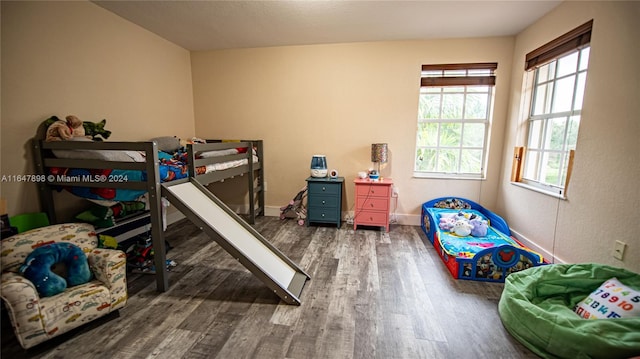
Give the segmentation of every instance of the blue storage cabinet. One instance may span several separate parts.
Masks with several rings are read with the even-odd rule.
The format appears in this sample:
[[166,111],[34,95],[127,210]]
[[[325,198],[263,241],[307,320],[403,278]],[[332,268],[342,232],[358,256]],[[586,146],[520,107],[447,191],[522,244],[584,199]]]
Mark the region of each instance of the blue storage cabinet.
[[310,177],[306,179],[308,191],[307,198],[307,210],[306,225],[308,226],[312,223],[335,223],[339,229],[341,225],[342,191],[344,181],[343,177],[332,178],[326,177],[318,178],[314,177]]

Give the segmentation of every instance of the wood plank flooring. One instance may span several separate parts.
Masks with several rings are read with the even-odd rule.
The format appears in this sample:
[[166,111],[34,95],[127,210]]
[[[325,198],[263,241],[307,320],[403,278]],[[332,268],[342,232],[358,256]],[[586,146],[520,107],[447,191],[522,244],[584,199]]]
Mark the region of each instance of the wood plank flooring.
[[349,358],[538,358],[506,332],[498,318],[497,305],[503,286],[499,284],[453,280],[419,227],[392,225],[389,234],[377,229],[354,229],[345,223],[342,228],[298,226],[293,220],[282,221],[275,217],[260,217],[255,228],[311,276],[301,294],[302,306],[286,305],[261,282],[190,222],[183,220],[168,227],[167,239],[174,248],[167,255],[179,264],[170,274],[170,290],[164,293],[155,292],[155,279],[151,275],[129,274],[129,300],[127,306],[120,311],[26,351],[21,349],[11,329],[6,312],[2,318],[1,356],[5,358]]

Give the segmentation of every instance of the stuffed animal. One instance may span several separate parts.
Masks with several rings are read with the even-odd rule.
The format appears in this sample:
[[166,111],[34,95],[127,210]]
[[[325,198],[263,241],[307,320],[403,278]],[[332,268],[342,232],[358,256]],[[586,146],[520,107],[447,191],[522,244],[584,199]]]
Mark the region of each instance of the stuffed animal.
[[451,230],[451,232],[457,234],[455,235],[460,236],[462,237],[470,235],[472,227],[467,220],[460,219],[456,220],[455,224]]
[[111,136],[111,131],[105,130],[104,127],[106,124],[106,119],[104,119],[97,123],[86,121],[83,122],[83,127],[86,134],[95,141],[102,141],[107,139]]
[[66,122],[61,120],[57,120],[47,127],[46,136],[46,142],[68,140],[72,138],[72,130],[68,126]]
[[487,235],[488,229],[488,222],[477,217],[475,217],[475,218],[469,221],[469,223],[472,227],[470,234],[473,236],[478,237],[483,237]]
[[66,140],[70,140],[75,137],[85,137],[85,132],[82,121],[75,116],[70,115],[65,118],[66,121],[61,120],[54,116],[45,121],[45,123],[50,123],[47,128],[45,140],[46,142]]
[[439,228],[445,231],[449,231],[453,228],[456,221],[455,217],[453,216],[442,216],[439,221]]
[[70,115],[65,117],[68,126],[71,128],[73,137],[83,137],[87,134],[84,128],[83,121],[82,121],[75,116],[74,115]]
[[[58,242],[44,245],[37,248],[26,257],[25,264],[20,267],[20,272],[35,285],[38,292],[42,297],[48,297],[61,293],[68,287],[79,285],[87,282],[92,278],[92,274],[89,268],[87,257],[80,247],[68,242]],[[58,263],[64,263],[66,267],[66,275],[62,276],[57,274],[52,271],[52,266]]]

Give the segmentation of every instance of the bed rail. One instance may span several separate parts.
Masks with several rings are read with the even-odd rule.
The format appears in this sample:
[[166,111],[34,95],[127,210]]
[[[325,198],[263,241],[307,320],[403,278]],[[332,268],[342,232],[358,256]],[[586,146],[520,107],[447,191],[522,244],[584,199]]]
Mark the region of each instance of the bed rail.
[[[223,181],[230,178],[247,175],[249,198],[249,216],[248,221],[251,225],[255,223],[255,218],[259,215],[264,215],[264,161],[263,144],[262,140],[242,140],[238,142],[224,142],[221,140],[207,140],[206,144],[189,144],[186,151],[189,155],[189,173],[201,183],[209,183]],[[196,168],[223,163],[238,160],[246,160],[246,164],[236,167],[199,174]],[[216,151],[237,148],[247,148],[247,152],[228,155],[203,158],[199,158],[200,153],[211,151]],[[258,158],[257,162],[252,161],[254,153]]]

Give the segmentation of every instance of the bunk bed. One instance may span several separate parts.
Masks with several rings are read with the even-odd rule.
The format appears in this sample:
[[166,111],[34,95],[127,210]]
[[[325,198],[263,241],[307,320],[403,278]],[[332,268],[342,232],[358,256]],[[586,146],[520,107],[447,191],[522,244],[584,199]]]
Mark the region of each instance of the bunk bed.
[[[99,229],[98,232],[111,235],[123,235],[122,240],[150,230],[155,253],[154,261],[156,269],[156,282],[158,291],[166,291],[169,287],[165,261],[166,244],[163,232],[162,188],[161,184],[166,180],[184,181],[193,178],[204,185],[240,176],[247,177],[249,204],[248,223],[253,224],[257,215],[264,215],[264,152],[262,140],[242,140],[238,142],[228,142],[220,140],[208,140],[204,143],[189,144],[186,149],[187,167],[183,170],[184,178],[162,175],[163,164],[159,157],[158,143],[154,141],[132,142],[113,142],[63,141],[48,142],[38,139],[32,139],[32,145],[36,172],[43,181],[37,181],[41,206],[48,216],[50,223],[57,223],[56,211],[53,193],[62,189],[69,190],[73,188],[106,189],[111,193],[110,200],[115,202],[120,198],[117,191],[122,191],[124,198],[146,194],[146,210],[134,216],[124,218],[111,227]],[[136,153],[140,155],[136,160],[129,161],[115,156],[115,158],[96,156],[102,153]],[[74,152],[74,158],[61,158],[55,154]],[[87,172],[77,172],[69,171],[59,172],[61,169],[80,169]]]
[[[473,201],[459,197],[441,197],[425,202],[422,207],[421,227],[449,271],[454,278],[480,281],[497,282],[504,282],[506,277],[511,273],[546,264],[541,255],[529,249],[512,236],[508,224],[502,217]],[[457,231],[456,226],[462,227],[471,222],[470,226],[467,231]],[[477,230],[470,230],[474,225]]]

